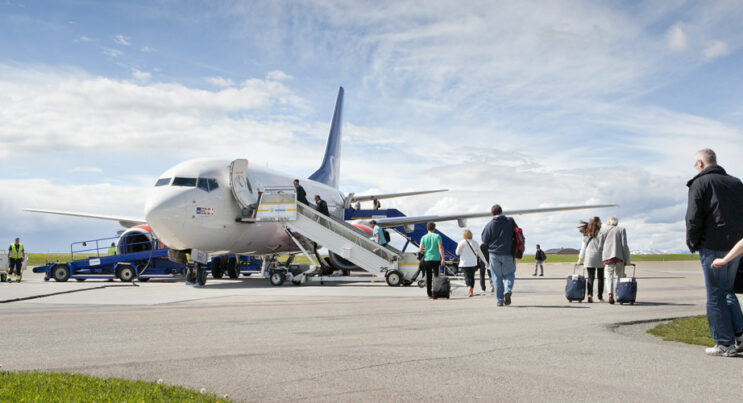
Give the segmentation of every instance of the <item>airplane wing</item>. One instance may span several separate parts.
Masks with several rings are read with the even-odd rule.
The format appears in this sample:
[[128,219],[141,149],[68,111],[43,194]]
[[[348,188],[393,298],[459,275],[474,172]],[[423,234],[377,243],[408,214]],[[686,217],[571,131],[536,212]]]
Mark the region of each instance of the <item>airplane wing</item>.
[[412,192],[394,193],[385,194],[369,195],[364,195],[360,196],[354,195],[350,198],[352,202],[358,201],[362,202],[365,201],[369,201],[375,198],[379,200],[382,199],[387,199],[401,197],[433,193],[442,192],[448,191],[448,189],[441,189],[437,190],[417,191]]
[[122,226],[128,228],[139,225],[146,224],[146,220],[138,218],[117,216],[108,216],[93,214],[75,212],[61,211],[37,209],[22,209],[25,211],[31,212],[51,214],[98,219],[103,220],[118,221]]
[[[432,222],[449,221],[458,220],[460,227],[464,227],[466,219],[488,217],[492,216],[490,212],[482,213],[471,213],[447,215],[437,215],[410,217],[374,218],[378,225],[384,228],[418,224],[419,223]],[[616,207],[616,204],[604,204],[600,205],[590,205],[574,206],[554,207],[530,209],[512,210],[503,212],[504,215],[518,215],[538,213],[555,212],[588,209]]]

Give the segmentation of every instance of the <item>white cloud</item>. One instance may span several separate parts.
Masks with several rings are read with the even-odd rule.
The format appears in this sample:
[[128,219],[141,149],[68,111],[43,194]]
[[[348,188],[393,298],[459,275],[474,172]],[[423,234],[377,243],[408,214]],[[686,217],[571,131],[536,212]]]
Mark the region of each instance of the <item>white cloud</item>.
[[130,37],[126,37],[121,34],[117,34],[114,38],[114,42],[119,45],[124,46],[131,46],[131,41],[130,43],[131,38]]
[[152,53],[157,51],[158,50],[154,48],[149,46],[143,46],[140,50],[141,52],[146,53]]
[[81,36],[74,40],[74,42],[94,42],[98,40],[91,38],[84,35]]
[[267,81],[268,80],[275,81],[284,81],[292,79],[292,76],[291,76],[280,70],[276,70],[269,72],[266,76]]
[[103,53],[108,56],[116,58],[124,54],[123,53],[121,50],[110,48],[103,48]]
[[688,39],[683,27],[683,23],[679,22],[669,28],[666,34],[667,45],[671,51],[678,52],[685,51],[688,47]]
[[219,77],[208,77],[204,79],[209,83],[215,86],[220,87],[230,87],[234,85],[233,81],[229,78]]
[[728,54],[729,52],[728,45],[722,41],[716,40],[709,43],[704,49],[702,53],[706,61],[711,61],[717,58]]
[[132,75],[135,79],[135,80],[144,82],[149,80],[151,78],[151,74],[148,72],[144,72],[137,69],[132,69]]
[[95,173],[101,173],[103,172],[101,168],[95,167],[75,167],[70,171],[74,172]]

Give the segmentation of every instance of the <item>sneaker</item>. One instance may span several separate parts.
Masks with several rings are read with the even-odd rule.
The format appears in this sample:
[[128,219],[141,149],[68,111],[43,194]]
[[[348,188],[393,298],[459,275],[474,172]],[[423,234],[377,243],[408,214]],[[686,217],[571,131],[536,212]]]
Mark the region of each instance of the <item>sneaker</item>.
[[589,295],[587,298],[587,302],[590,303],[594,302],[593,301],[592,296]]
[[490,293],[495,293],[495,290],[493,286],[491,286],[490,289]]
[[497,306],[501,307],[505,305],[501,302],[500,302],[496,304],[498,305]]
[[473,295],[473,291],[471,288],[468,292],[468,297],[472,297]]
[[735,338],[735,345],[734,345],[737,352],[743,352],[743,335],[742,335]]
[[713,347],[704,349],[707,355],[718,356],[729,357],[733,357],[737,355],[736,346],[726,346],[717,344]]
[[509,292],[507,293],[505,293],[505,305],[510,305],[511,303],[511,293]]
[[543,276],[543,273],[539,275],[539,276]]
[[610,293],[609,295],[609,299],[608,300],[609,304],[614,304],[615,302],[614,297],[613,299],[613,294]]
[[537,273],[535,273],[531,276],[537,276]]

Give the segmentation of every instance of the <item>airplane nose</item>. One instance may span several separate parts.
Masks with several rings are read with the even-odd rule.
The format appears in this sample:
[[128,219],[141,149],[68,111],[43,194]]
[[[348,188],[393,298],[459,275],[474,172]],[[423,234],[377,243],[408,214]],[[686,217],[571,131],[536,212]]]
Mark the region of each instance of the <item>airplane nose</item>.
[[182,231],[186,218],[187,201],[183,194],[179,192],[154,191],[149,197],[145,205],[145,218],[155,234],[168,246],[179,248],[178,234]]

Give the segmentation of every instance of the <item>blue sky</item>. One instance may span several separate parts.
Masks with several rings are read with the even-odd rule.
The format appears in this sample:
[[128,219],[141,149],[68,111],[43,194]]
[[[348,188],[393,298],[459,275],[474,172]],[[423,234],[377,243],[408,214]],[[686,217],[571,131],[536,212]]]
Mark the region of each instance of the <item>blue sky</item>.
[[[194,157],[243,158],[302,177],[319,166],[338,85],[346,88],[341,188],[348,192],[387,192],[448,187],[450,193],[388,202],[411,215],[483,211],[496,201],[508,208],[616,202],[618,210],[520,217],[530,249],[535,242],[550,247],[578,245],[576,222],[593,214],[617,216],[628,229],[631,249],[684,250],[685,181],[692,176],[694,151],[711,146],[731,174],[742,176],[743,78],[739,75],[743,62],[743,5],[738,1],[564,2],[308,1],[160,2],[24,1],[0,0],[0,187],[1,238],[9,241],[20,234],[30,251],[64,251],[71,241],[113,235],[118,225],[61,217],[43,217],[19,211],[23,206],[139,216],[148,191],[158,174],[180,161]],[[477,233],[484,222],[475,220],[468,224]],[[458,236],[459,230],[452,224],[444,228]]]

